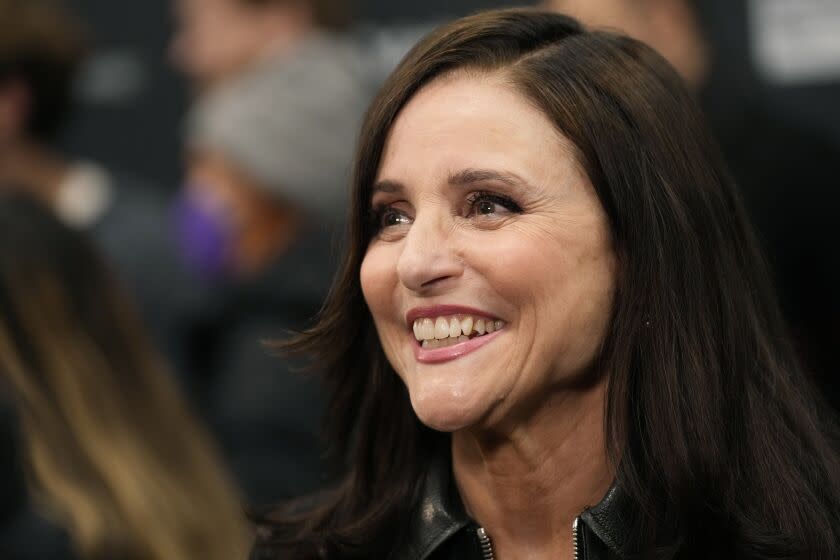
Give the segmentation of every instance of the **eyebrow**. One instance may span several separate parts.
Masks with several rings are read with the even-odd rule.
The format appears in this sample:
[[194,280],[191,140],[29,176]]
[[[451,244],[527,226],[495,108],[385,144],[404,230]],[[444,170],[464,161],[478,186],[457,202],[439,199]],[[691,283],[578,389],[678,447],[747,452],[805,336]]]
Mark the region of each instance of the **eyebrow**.
[[[479,183],[496,181],[510,186],[532,188],[526,181],[516,174],[511,172],[488,169],[473,169],[469,168],[460,171],[451,173],[448,178],[448,184],[456,186],[467,186]],[[405,191],[405,186],[398,181],[385,179],[375,183],[372,189],[372,193],[382,192],[387,193],[396,193]]]
[[404,188],[403,184],[397,181],[384,179],[386,180],[377,181],[373,186],[372,191],[372,195],[378,192],[391,193],[395,193],[402,192]]
[[521,187],[529,187],[528,183],[518,175],[511,172],[488,169],[465,169],[450,175],[448,179],[449,184],[460,186],[465,186],[485,182],[496,181],[510,186]]

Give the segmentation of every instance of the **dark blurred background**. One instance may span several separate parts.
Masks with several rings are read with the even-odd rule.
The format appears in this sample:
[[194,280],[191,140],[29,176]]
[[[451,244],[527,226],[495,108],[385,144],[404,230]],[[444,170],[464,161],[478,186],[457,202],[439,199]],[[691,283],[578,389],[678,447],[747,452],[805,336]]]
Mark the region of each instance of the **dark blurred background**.
[[[167,47],[173,27],[171,3],[166,0],[149,0],[142,2],[112,2],[105,0],[67,0],[67,4],[89,25],[94,34],[96,49],[78,89],[81,107],[61,141],[72,154],[95,158],[110,166],[140,175],[157,185],[174,188],[180,180],[179,122],[186,108],[185,83],[167,61]],[[840,20],[840,3],[832,0],[697,0],[697,4],[705,20],[711,44],[716,44],[718,70],[744,95],[762,99],[778,110],[778,117],[823,131],[840,145],[840,33],[836,33]],[[359,20],[383,23],[409,23],[419,21],[437,21],[487,8],[516,4],[489,0],[433,0],[392,2],[384,0],[356,0],[354,11]],[[801,45],[811,36],[811,42],[819,41],[830,63],[816,64],[808,58],[808,47]],[[791,53],[786,66],[776,59],[763,63],[769,56],[765,51],[787,47],[804,51]],[[823,35],[814,38],[814,28],[823,21]]]

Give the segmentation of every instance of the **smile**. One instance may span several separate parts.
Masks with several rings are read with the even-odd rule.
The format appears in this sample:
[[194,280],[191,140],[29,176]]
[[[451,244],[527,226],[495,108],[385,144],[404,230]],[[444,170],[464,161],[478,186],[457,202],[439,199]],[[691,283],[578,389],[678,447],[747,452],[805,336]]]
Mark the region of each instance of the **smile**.
[[[480,348],[495,338],[507,326],[503,320],[452,306],[441,307],[424,310],[415,310],[409,314],[409,320],[416,343],[414,350],[416,359],[423,363],[440,363],[460,357]],[[461,313],[456,312],[460,310],[466,311]]]
[[437,348],[446,347],[501,330],[505,324],[503,320],[481,317],[475,317],[471,315],[460,315],[462,316],[439,317],[433,319],[428,317],[416,319],[413,324],[413,332],[416,340],[421,343],[421,348]]

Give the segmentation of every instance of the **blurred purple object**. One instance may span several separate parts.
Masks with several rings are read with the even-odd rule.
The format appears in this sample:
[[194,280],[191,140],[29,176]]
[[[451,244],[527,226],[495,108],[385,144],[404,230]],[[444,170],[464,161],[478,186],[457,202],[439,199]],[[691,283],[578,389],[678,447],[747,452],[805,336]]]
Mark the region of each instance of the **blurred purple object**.
[[173,215],[175,222],[179,248],[182,257],[187,265],[200,276],[210,281],[222,279],[229,270],[232,241],[232,231],[223,216],[213,212],[197,196],[186,194],[180,197],[175,205]]

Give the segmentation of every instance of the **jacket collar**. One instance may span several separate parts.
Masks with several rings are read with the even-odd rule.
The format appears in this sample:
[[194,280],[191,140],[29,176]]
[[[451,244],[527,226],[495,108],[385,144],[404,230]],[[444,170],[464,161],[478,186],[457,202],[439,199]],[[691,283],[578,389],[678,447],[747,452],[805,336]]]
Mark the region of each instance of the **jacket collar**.
[[[453,480],[450,456],[446,453],[434,460],[427,472],[408,526],[399,557],[406,560],[424,560],[443,543],[473,522],[466,512]],[[592,533],[620,558],[631,557],[632,502],[615,483],[598,504],[587,508],[580,515],[581,520]]]
[[407,560],[422,560],[426,558],[443,543],[471,523],[459,495],[452,476],[451,461],[448,452],[437,456],[426,473],[416,504],[411,517],[404,543],[400,551],[400,558]]
[[587,508],[581,513],[580,518],[587,528],[615,554],[620,558],[626,558],[632,555],[633,548],[632,529],[634,517],[632,501],[615,482],[598,505]]

